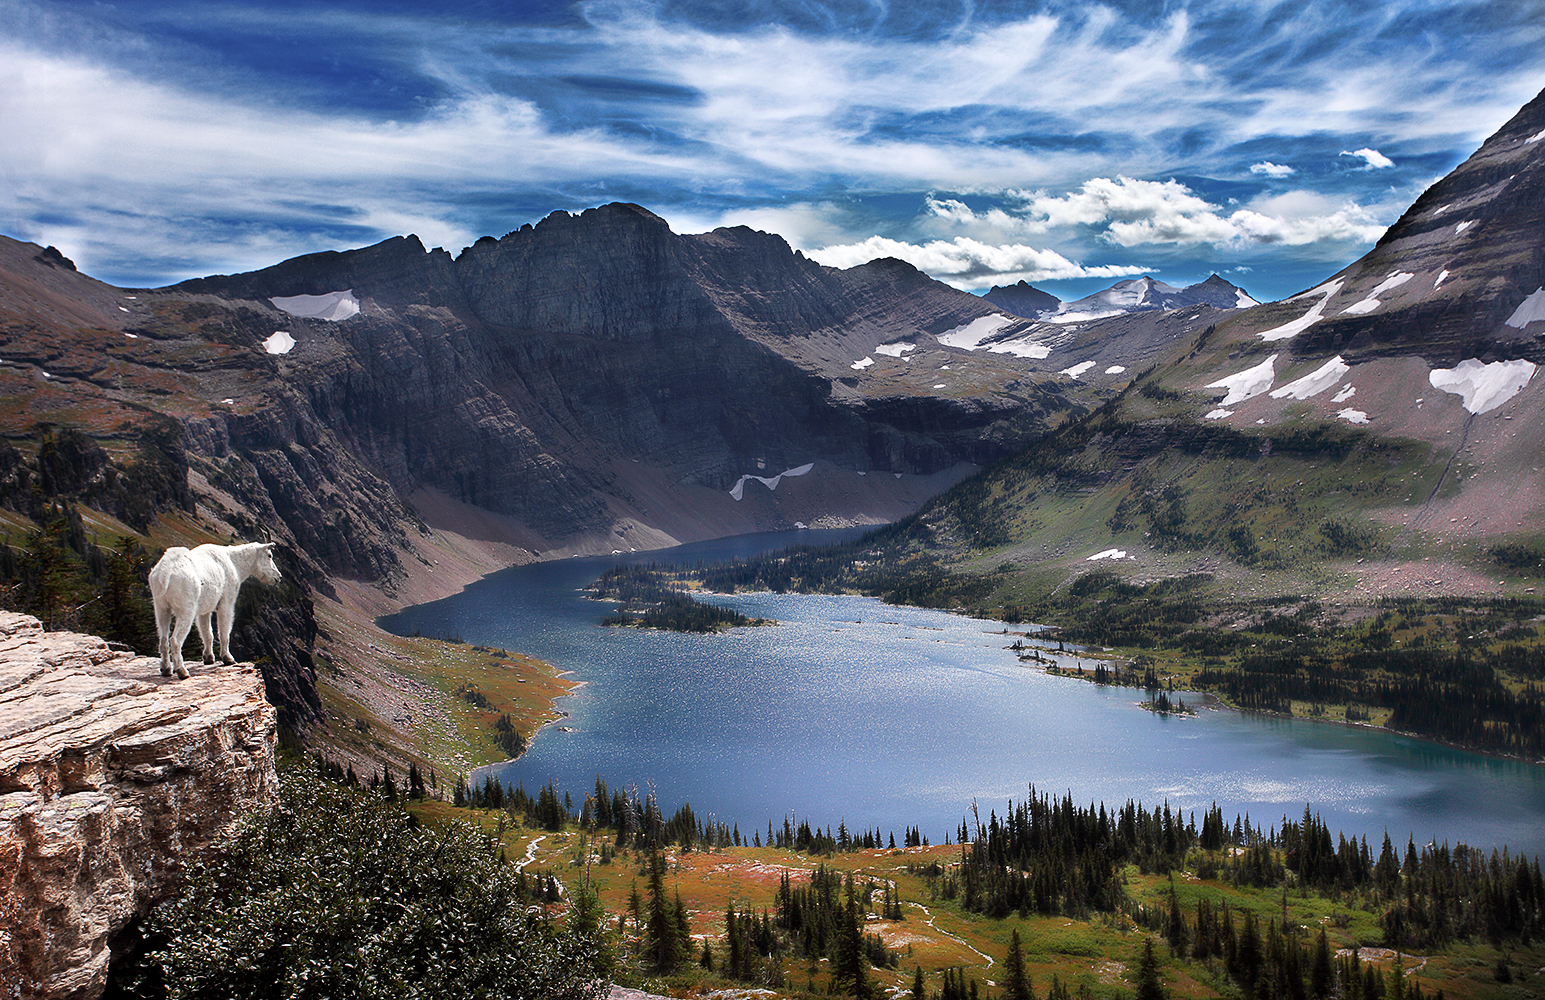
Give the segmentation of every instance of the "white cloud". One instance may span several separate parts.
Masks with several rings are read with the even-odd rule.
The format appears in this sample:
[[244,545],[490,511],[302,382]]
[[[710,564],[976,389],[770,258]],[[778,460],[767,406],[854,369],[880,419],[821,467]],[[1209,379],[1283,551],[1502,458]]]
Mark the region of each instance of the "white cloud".
[[961,288],[973,288],[987,284],[1089,277],[1124,277],[1152,270],[1142,266],[1108,265],[1087,266],[1070,260],[1057,252],[1018,244],[993,246],[964,236],[948,241],[938,240],[919,245],[877,236],[858,243],[824,247],[807,253],[811,258],[828,266],[847,268],[885,257],[892,257],[904,260],[935,278]]
[[1229,212],[1199,196],[1178,181],[1151,181],[1121,176],[1086,180],[1078,190],[1058,197],[1040,192],[1028,198],[1027,211],[1032,214],[1020,224],[1027,229],[1042,231],[1055,226],[1091,226],[1102,229],[1106,240],[1127,247],[1154,244],[1270,244],[1303,245],[1327,240],[1374,242],[1386,229],[1367,210],[1355,204],[1334,205],[1330,200],[1304,192],[1278,195]]
[[[904,235],[918,248],[961,235],[1004,251],[1053,244],[1066,264],[1086,253],[1049,236],[1056,226],[1093,225],[1118,245],[1365,240],[1378,227],[1350,204],[1308,216],[1277,214],[1255,205],[1217,207],[1174,181],[1123,181],[1126,176],[1219,175],[1215,155],[1262,136],[1285,142],[1310,133],[1376,136],[1413,156],[1473,146],[1535,94],[1537,79],[1514,68],[1535,65],[1545,39],[1533,25],[1502,16],[1436,48],[1391,39],[1375,53],[1349,40],[1375,36],[1397,16],[1412,19],[1414,39],[1442,19],[1416,0],[1339,11],[1338,46],[1303,42],[1328,37],[1324,8],[1275,0],[1196,0],[1162,16],[1130,16],[1112,4],[1051,4],[1005,18],[972,8],[948,31],[889,29],[904,7],[875,2],[873,26],[795,30],[766,17],[731,26],[634,0],[588,0],[571,8],[584,23],[559,26],[433,16],[356,16],[311,4],[287,7],[282,26],[248,0],[219,4],[218,13],[161,11],[183,34],[141,31],[131,18],[92,20],[91,6],[0,0],[0,115],[7,141],[0,145],[0,230],[57,244],[82,261],[148,259],[188,274],[260,265],[297,252],[364,243],[407,230],[452,249],[486,232],[496,235],[550,209],[609,200],[601,185],[663,212],[681,232],[715,216],[785,233],[795,246],[848,246],[876,229],[840,212],[824,220],[813,207],[838,189],[855,198],[904,192],[1037,189],[1048,210],[977,209],[943,196]],[[221,56],[219,38],[268,37],[328,44],[379,77],[384,94],[406,79],[427,104],[368,113],[297,91],[289,75]],[[624,87],[601,103],[563,89],[570,78],[596,74],[680,91],[684,99],[629,98]],[[1089,136],[1085,146],[1019,142],[1025,137]],[[1393,163],[1372,148],[1348,152],[1373,170]],[[1291,168],[1265,160],[1250,167],[1254,175],[1281,179]],[[787,197],[788,205],[740,212],[723,207]]]
[[1297,172],[1292,166],[1274,163],[1269,161],[1263,161],[1251,165],[1249,169],[1252,174],[1264,175],[1273,178],[1282,178],[1292,175]]
[[1352,151],[1343,150],[1339,155],[1344,156],[1350,156],[1362,158],[1367,165],[1361,169],[1369,170],[1391,168],[1395,162],[1377,150],[1365,147]]

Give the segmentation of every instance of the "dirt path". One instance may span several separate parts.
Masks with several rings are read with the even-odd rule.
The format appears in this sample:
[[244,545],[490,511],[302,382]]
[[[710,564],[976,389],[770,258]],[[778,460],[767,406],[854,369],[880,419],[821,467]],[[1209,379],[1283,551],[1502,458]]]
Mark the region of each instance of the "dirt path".
[[907,905],[920,909],[927,917],[926,924],[937,933],[956,942],[984,959],[988,968],[992,967],[994,963],[994,958],[980,951],[960,937],[937,927],[934,922],[935,918],[929,909],[922,904],[914,902],[907,902]]
[[522,871],[535,860],[535,853],[539,845],[546,839],[546,835],[540,835],[527,845],[525,857],[519,862],[515,866],[516,871]]

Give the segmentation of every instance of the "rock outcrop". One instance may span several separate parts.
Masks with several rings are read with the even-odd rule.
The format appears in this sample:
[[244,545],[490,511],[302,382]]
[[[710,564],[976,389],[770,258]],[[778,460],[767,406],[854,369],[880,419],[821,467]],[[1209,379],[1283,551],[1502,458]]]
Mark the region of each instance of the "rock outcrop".
[[32,617],[0,611],[0,997],[20,999],[98,997],[105,987],[115,936],[175,888],[184,865],[230,829],[241,815],[272,798],[277,786],[274,758],[276,735],[275,708],[265,701],[262,678],[250,664],[196,668],[186,681],[161,677],[157,660],[116,650],[97,637],[44,630]]

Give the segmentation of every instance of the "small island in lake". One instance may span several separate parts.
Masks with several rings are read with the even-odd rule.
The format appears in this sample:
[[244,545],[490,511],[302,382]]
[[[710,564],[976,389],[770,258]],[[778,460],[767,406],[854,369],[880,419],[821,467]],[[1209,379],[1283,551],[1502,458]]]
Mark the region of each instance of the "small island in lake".
[[669,580],[663,572],[651,567],[617,567],[604,573],[592,588],[597,600],[616,600],[620,605],[616,613],[603,619],[602,626],[648,628],[677,631],[708,633],[736,627],[774,624],[768,619],[752,619],[733,610],[698,601],[691,596],[684,585]]

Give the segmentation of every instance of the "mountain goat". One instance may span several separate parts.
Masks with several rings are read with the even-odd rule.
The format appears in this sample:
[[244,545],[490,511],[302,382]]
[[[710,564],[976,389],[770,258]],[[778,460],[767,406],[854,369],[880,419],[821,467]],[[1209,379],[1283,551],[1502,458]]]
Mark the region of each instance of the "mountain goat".
[[265,584],[277,584],[281,575],[272,557],[273,543],[250,543],[235,545],[202,544],[191,550],[180,546],[169,548],[150,571],[149,578],[157,626],[162,675],[188,677],[182,654],[183,643],[196,619],[203,647],[203,664],[213,664],[215,650],[209,617],[214,613],[219,633],[221,660],[227,664],[235,663],[229,645],[239,587],[247,578],[255,576]]

